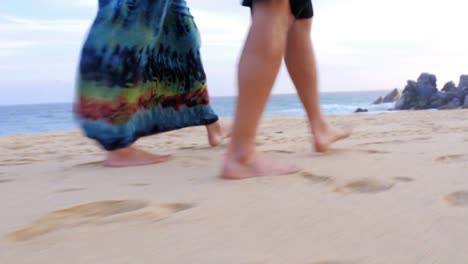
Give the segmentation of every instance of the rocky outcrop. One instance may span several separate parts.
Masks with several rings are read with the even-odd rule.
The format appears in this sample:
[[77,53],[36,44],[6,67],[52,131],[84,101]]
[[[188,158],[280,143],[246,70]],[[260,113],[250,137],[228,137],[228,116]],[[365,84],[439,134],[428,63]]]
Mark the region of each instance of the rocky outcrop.
[[397,102],[396,101],[395,108],[397,110],[405,110],[412,109],[415,105],[417,101],[417,83],[413,81],[409,80],[411,81],[408,81],[406,86],[403,91],[401,96]]
[[466,104],[466,97],[468,94],[468,75],[462,75],[460,78],[460,83],[458,88],[452,81],[445,84],[442,90],[438,92],[437,85],[437,80],[435,75],[427,73],[422,73],[416,82],[410,80],[403,91],[400,98],[395,105],[395,110],[409,110],[432,109],[436,109],[443,110],[460,108]]
[[[458,88],[453,81],[447,82],[440,91],[437,88],[437,79],[434,74],[426,73],[422,73],[416,81],[408,80],[406,85],[400,95],[399,89],[393,89],[390,93],[385,96],[381,96],[372,103],[377,104],[395,102],[394,108],[389,110],[411,110],[434,109],[442,110],[457,109],[463,108],[468,110],[468,75],[461,75],[460,78]],[[355,112],[363,112],[368,110],[359,108]]]
[[453,81],[449,81],[451,82],[446,83],[444,86],[441,91],[444,92],[449,92],[456,91],[458,89]]
[[435,75],[427,73],[422,73],[424,74],[421,74],[417,81],[417,88],[418,96],[421,98],[425,99],[429,99],[432,95],[438,91],[437,88],[437,79]]
[[464,91],[458,88],[448,92],[438,92],[431,97],[430,108],[442,110],[447,109],[454,109],[460,106],[464,103],[465,99],[465,95]]
[[430,100],[430,105],[435,108],[439,108],[446,104],[448,100],[448,98],[447,93],[443,92],[438,92],[432,96]]
[[468,95],[466,95],[465,98],[463,107],[464,109],[468,109]]
[[396,88],[389,93],[385,96],[381,96],[372,103],[375,104],[389,103],[396,102],[400,97],[400,93],[398,89]]
[[458,98],[454,97],[446,104],[438,108],[438,110],[448,110],[455,109],[459,108],[462,104],[461,100]]
[[468,88],[468,75],[461,75],[460,77],[459,86],[457,86],[461,89],[465,89]]
[[367,112],[369,111],[366,109],[358,108],[357,111],[356,109],[354,113],[358,113]]

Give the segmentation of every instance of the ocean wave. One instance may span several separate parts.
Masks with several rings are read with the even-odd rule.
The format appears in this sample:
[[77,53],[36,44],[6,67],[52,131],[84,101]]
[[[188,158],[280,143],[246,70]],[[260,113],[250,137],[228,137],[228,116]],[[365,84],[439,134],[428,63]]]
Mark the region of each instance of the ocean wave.
[[[347,105],[339,104],[322,104],[321,107],[322,111],[326,114],[348,114],[353,113],[359,108],[366,109],[370,112],[374,113],[383,112],[393,109],[395,103],[384,103],[386,104],[372,105],[365,105],[351,104]],[[275,115],[301,115],[305,114],[303,107],[297,108],[281,109],[283,110],[272,111],[268,114]]]
[[323,112],[327,114],[346,114],[353,113],[359,108],[363,109],[367,109],[370,112],[385,112],[394,108],[394,103],[384,103],[386,104],[372,105],[360,105],[354,104],[350,105],[332,104],[325,104],[321,106]]
[[394,108],[395,104],[396,103],[382,103],[384,104],[370,105],[364,108],[368,109],[368,111],[373,112],[379,112],[391,110]]
[[285,115],[292,114],[290,115],[304,114],[305,112],[303,108],[290,108],[292,109],[287,109],[276,111],[277,113],[282,114],[287,114]]

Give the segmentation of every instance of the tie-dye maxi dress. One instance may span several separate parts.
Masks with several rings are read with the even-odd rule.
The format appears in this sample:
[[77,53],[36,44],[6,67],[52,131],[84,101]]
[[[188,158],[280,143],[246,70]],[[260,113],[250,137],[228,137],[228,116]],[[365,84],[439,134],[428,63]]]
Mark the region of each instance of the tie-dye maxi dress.
[[194,21],[184,0],[100,0],[98,13],[86,39],[82,50],[77,81],[78,94],[75,109],[76,116],[83,130],[88,137],[97,140],[105,150],[115,150],[129,146],[141,137],[191,126],[212,124],[219,119],[211,107],[206,84],[206,77],[200,57],[200,37]]

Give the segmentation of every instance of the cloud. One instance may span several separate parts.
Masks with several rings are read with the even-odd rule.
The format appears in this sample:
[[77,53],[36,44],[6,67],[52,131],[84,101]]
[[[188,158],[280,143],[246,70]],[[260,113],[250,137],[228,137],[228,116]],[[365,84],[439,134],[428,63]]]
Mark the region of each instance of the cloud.
[[[468,17],[465,13],[468,8],[468,1],[448,0],[441,4],[439,0],[397,0],[386,2],[371,0],[329,0],[314,2],[315,13],[312,37],[315,45],[319,65],[321,85],[326,90],[389,89],[403,85],[407,79],[415,79],[421,71],[429,71],[437,74],[440,80],[457,80],[462,71],[468,69],[468,36],[464,33],[468,24]],[[38,0],[33,3],[38,8],[36,17],[29,17],[20,13],[0,14],[0,67],[4,78],[16,82],[27,77],[32,83],[60,79],[67,82],[73,80],[80,48],[97,8],[98,0]],[[240,0],[229,1],[197,0],[188,2],[202,37],[202,52],[211,87],[219,87],[213,90],[213,95],[232,94],[235,89],[235,76],[237,60],[246,35],[250,21],[250,13],[248,9],[240,6]],[[283,91],[293,91],[287,72],[283,70],[276,86]]]
[[90,20],[76,19],[58,19],[54,20],[36,19],[25,18],[7,15],[2,15],[4,16],[0,16],[0,32],[3,33],[22,31],[41,31],[73,33],[82,33],[90,24]]
[[96,8],[98,5],[98,0],[78,0],[72,1],[54,0],[43,0],[41,1],[47,5],[64,6],[70,7],[87,8]]
[[2,69],[2,76],[3,80],[23,80],[25,75],[29,79],[34,81],[53,80],[70,80],[73,78],[82,41],[91,22],[90,20],[68,19],[45,19],[27,18],[18,16],[4,15],[0,15],[0,58],[0,69]]
[[17,49],[25,48],[29,48],[33,46],[38,45],[38,42],[30,41],[2,41],[4,42],[0,42],[0,57],[10,57],[15,55]]
[[[0,49],[0,57],[10,57],[14,55],[15,54],[13,50],[9,49]],[[1,65],[0,63],[0,70],[5,68],[9,68],[9,66],[5,65]]]
[[[405,49],[418,50],[422,48],[428,50],[434,49],[443,51],[465,51],[468,38],[463,33],[468,22],[468,18],[465,13],[468,8],[468,2],[456,0],[445,0],[441,8],[440,1],[430,0],[397,0],[384,2],[372,0],[356,0],[339,3],[335,0],[335,4],[317,8],[314,27],[317,40],[322,40],[339,45],[365,48],[370,47],[384,47],[388,50],[397,49]],[[365,13],[362,8],[366,7]]]
[[0,49],[11,49],[23,47],[28,47],[32,46],[37,45],[37,42],[16,41],[10,41],[8,42],[4,42],[0,43]]
[[248,16],[247,18],[237,14],[221,13],[212,11],[208,11],[200,9],[192,9],[191,12],[194,16],[195,21],[200,31],[204,45],[213,46],[236,47],[241,46],[247,31],[248,25]]
[[82,42],[83,37],[87,30],[90,24],[90,20],[55,19],[57,20],[36,19],[26,18],[14,16],[0,15],[0,46],[3,56],[16,54],[15,50],[21,49],[31,51],[40,46],[46,46],[51,48],[76,47]]

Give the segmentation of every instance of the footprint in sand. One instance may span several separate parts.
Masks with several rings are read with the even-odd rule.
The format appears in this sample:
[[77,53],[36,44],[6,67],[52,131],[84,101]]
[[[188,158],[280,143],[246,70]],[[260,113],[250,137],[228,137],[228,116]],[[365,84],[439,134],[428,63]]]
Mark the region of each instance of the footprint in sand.
[[287,154],[291,154],[295,153],[294,151],[284,150],[269,150],[264,152],[269,153],[274,153]]
[[0,178],[0,183],[5,183],[12,182],[15,180],[11,179],[5,178]]
[[61,189],[57,191],[57,193],[61,193],[72,192],[84,191],[88,189],[86,188],[64,188],[66,189]]
[[413,180],[412,178],[406,177],[394,177],[393,179],[400,182],[412,182]]
[[10,150],[21,150],[26,149],[32,147],[29,145],[21,145],[17,144],[13,146],[7,146],[6,148]]
[[92,167],[101,166],[103,163],[103,161],[96,161],[94,162],[90,162],[77,164],[76,166],[79,167]]
[[181,136],[177,134],[172,133],[168,133],[164,136],[174,138],[180,138]]
[[108,224],[125,222],[130,221],[150,221],[152,222],[164,219],[180,211],[192,208],[195,205],[186,203],[179,203],[159,204],[153,205],[146,201],[140,200],[122,200],[118,201],[97,201],[59,210],[48,213],[34,221],[27,227],[8,234],[8,238],[13,241],[23,241],[61,229],[74,227],[89,224]]
[[21,165],[25,165],[30,164],[34,162],[38,161],[40,160],[24,158],[22,159],[11,159],[0,161],[0,166],[10,166]]
[[369,154],[388,154],[392,152],[387,151],[371,150],[360,150],[358,151],[363,152]]
[[195,147],[193,146],[186,146],[182,147],[179,147],[178,150],[194,150]]
[[195,166],[195,164],[189,161],[182,161],[181,164],[183,168],[191,168]]
[[386,191],[390,189],[394,186],[395,183],[389,182],[383,182],[371,179],[363,179],[361,180],[353,181],[345,185],[338,187],[334,190],[334,192],[345,193],[345,194],[352,193],[378,193]]
[[133,183],[131,184],[127,184],[128,186],[139,187],[144,187],[152,185],[149,183]]
[[416,138],[405,140],[399,140],[401,139],[386,141],[380,141],[374,142],[362,143],[355,146],[359,146],[378,145],[387,145],[402,144],[417,141],[424,141],[429,140],[432,138],[430,137],[418,137],[420,138]]
[[312,262],[307,264],[354,264],[350,262],[338,261],[319,261],[317,262]]
[[212,159],[210,157],[204,156],[197,156],[196,159],[202,161],[211,161]]
[[461,192],[457,192],[451,193],[443,197],[443,200],[450,205],[454,206],[463,207],[468,207],[468,191],[459,191]]
[[377,145],[394,144],[401,144],[407,142],[403,140],[393,140],[391,141],[383,141],[371,142],[358,144],[355,146],[362,146]]
[[[420,141],[424,141],[432,139],[432,137],[421,137],[413,139],[414,140]],[[423,133],[424,133],[424,131],[420,132]]]
[[306,179],[314,183],[320,183],[329,184],[333,183],[334,179],[332,177],[328,176],[322,176],[314,174],[308,172],[304,172],[300,175],[302,176]]
[[467,162],[468,160],[468,155],[466,154],[458,154],[454,155],[449,155],[437,157],[435,160],[439,162],[450,163]]
[[72,155],[63,155],[58,157],[57,156],[57,160],[63,162],[68,161],[74,158],[73,157]]
[[392,152],[386,151],[375,150],[357,149],[333,149],[327,152],[319,156],[326,156],[334,154],[352,153],[356,153],[375,154],[388,154]]

